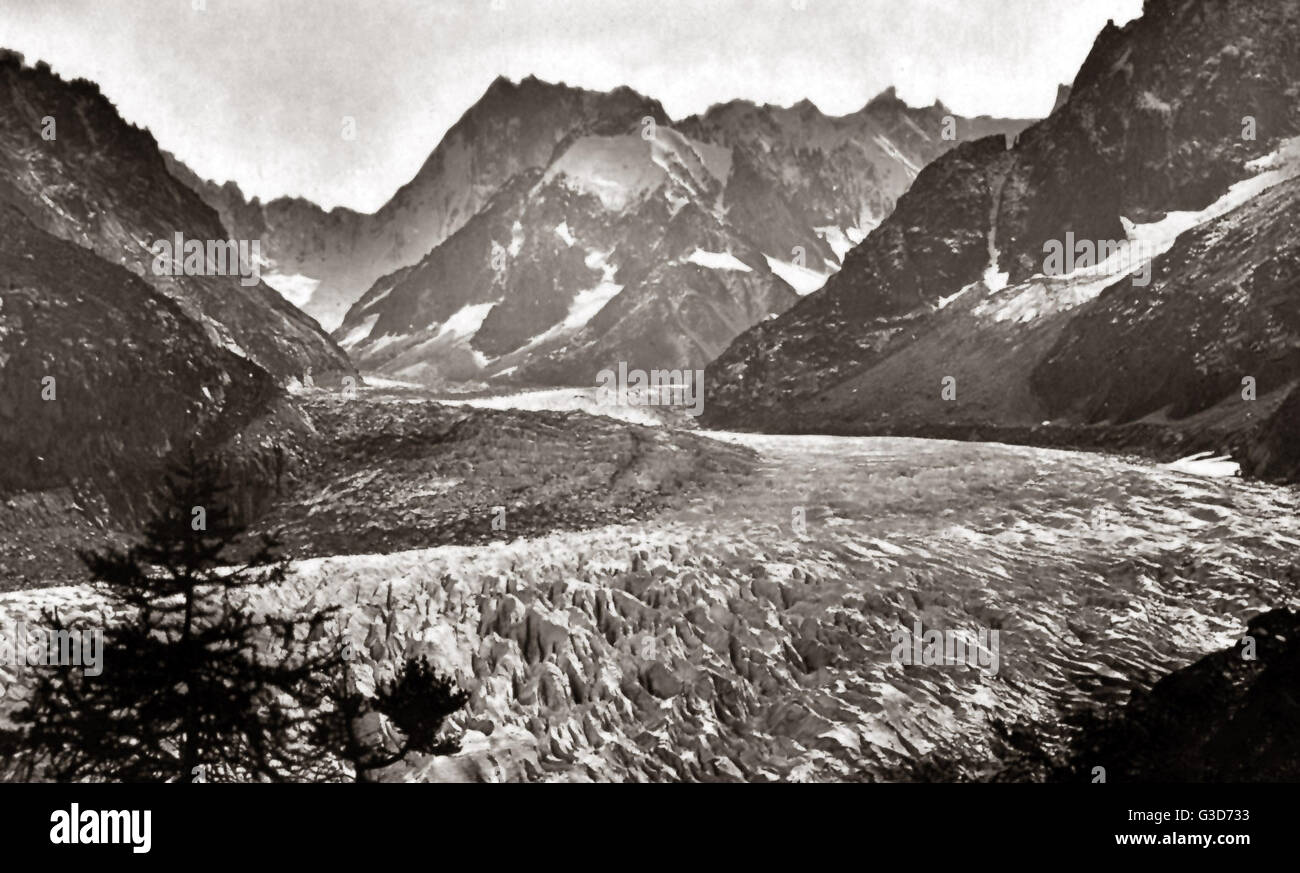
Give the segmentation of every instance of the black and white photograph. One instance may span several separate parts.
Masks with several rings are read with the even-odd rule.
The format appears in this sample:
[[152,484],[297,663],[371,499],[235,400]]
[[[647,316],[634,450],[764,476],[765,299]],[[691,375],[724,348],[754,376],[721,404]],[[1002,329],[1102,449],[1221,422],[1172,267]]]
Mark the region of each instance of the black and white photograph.
[[[1126,785],[1300,782],[1300,1],[1284,0],[0,0],[0,782],[64,786],[94,783],[1079,783],[1075,795],[1121,797]],[[1211,808],[1170,801],[1094,827],[1101,843],[1250,844],[1249,794],[1232,788]],[[149,852],[146,820],[81,806],[39,810],[51,845],[118,842]]]

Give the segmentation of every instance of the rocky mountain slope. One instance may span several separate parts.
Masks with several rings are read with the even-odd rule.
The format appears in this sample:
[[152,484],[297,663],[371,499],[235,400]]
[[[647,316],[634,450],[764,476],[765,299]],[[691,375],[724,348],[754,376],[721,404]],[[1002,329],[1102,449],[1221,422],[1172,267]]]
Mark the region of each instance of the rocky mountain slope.
[[961,142],[993,135],[1014,136],[1031,122],[1024,120],[957,116],[940,102],[919,109],[906,105],[891,87],[868,102],[861,110],[842,116],[827,116],[808,100],[787,108],[736,101],[712,107],[705,114],[684,119],[679,128],[693,138],[732,150],[732,174],[726,185],[727,214],[738,230],[775,258],[790,261],[800,246],[805,266],[824,275],[837,269],[845,253],[886,217],[922,167]]
[[42,63],[28,68],[14,52],[0,55],[0,203],[12,206],[43,230],[91,251],[110,264],[123,266],[175,301],[216,342],[234,350],[281,380],[300,379],[309,372],[323,378],[352,370],[345,355],[316,324],[263,283],[242,285],[240,275],[157,275],[151,246],[158,240],[226,240],[231,238],[212,209],[169,174],[151,134],[126,124],[94,84],[84,81],[63,82]]
[[517,175],[472,222],[414,267],[383,278],[354,306],[337,335],[363,368],[434,384],[497,375],[546,382],[593,384],[597,370],[622,360],[644,368],[701,366],[746,326],[793,303],[797,296],[772,270],[757,249],[733,233],[721,203],[729,153],[689,139],[661,124],[646,136],[636,127],[616,134],[576,138],[546,170]]
[[958,119],[940,105],[914,110],[895,98],[891,90],[848,117],[828,118],[807,102],[787,109],[734,102],[674,125],[650,115],[564,141],[545,167],[519,174],[497,192],[480,213],[417,264],[383,277],[356,302],[335,334],[364,368],[432,384],[478,378],[557,384],[591,384],[597,371],[624,361],[644,369],[700,368],[744,328],[785,308],[823,282],[847,249],[886,214],[921,165],[959,140],[993,130],[1018,131],[1025,122],[996,119]]
[[276,446],[286,433],[309,426],[287,400],[284,388],[312,379],[326,385],[356,372],[343,351],[309,318],[233,262],[222,272],[213,261],[195,262],[196,275],[158,274],[152,245],[159,240],[223,241],[231,238],[214,211],[170,175],[150,133],[127,125],[91,82],[64,82],[41,63],[29,68],[18,54],[0,52],[0,448],[10,461],[0,473],[0,587],[80,577],[76,550],[94,543],[117,541],[148,515],[153,494],[169,461],[188,449],[226,452],[241,512],[255,515],[277,463]]
[[[1262,443],[1289,425],[1269,422],[1297,377],[1293,331],[1295,254],[1283,240],[1293,223],[1298,157],[1293,139],[1300,131],[1300,58],[1292,49],[1300,30],[1300,5],[1149,1],[1140,20],[1102,31],[1064,101],[1049,118],[1023,131],[1012,148],[994,137],[962,145],[925,168],[889,218],[846,257],[842,271],[783,316],[750,329],[709,367],[705,420],[719,426],[977,436],[1052,443],[1137,442],[1164,453],[1209,448],[1233,451],[1253,473],[1281,474],[1294,457]],[[1046,252],[1079,241],[1116,244],[1103,263],[1056,270]],[[1250,375],[1258,382],[1258,402],[1242,403],[1242,379]]]
[[238,432],[273,406],[279,390],[273,377],[256,364],[215,342],[176,303],[131,272],[39,228],[11,205],[0,204],[0,441],[7,462],[0,471],[0,589],[18,582],[48,584],[81,574],[75,550],[118,535],[145,514],[167,458],[193,443],[201,449],[230,443]]

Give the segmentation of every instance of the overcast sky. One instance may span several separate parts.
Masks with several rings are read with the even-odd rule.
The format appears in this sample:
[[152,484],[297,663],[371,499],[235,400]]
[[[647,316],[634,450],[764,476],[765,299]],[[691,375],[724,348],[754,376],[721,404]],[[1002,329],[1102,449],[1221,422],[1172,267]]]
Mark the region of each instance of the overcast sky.
[[[938,98],[958,113],[1038,117],[1049,111],[1059,82],[1070,82],[1107,18],[1121,25],[1142,12],[1139,0],[573,0],[0,0],[0,45],[46,61],[61,75],[96,80],[127,120],[151,129],[158,141],[206,178],[237,181],[246,192],[267,198],[287,194],[368,211],[376,209],[415,173],[444,133],[500,73],[516,80],[528,75],[602,90],[625,84],[660,101],[675,119],[737,97],[787,106],[806,97],[830,114],[850,113],[890,84],[912,105],[928,105]],[[356,139],[342,137],[343,117],[356,118]]]

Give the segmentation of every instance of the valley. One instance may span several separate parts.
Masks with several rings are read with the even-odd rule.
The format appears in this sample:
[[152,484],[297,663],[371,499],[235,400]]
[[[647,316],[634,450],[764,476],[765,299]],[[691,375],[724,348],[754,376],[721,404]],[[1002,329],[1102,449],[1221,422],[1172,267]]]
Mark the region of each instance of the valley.
[[[291,584],[262,594],[270,608],[327,602],[344,607],[340,622],[364,654],[365,676],[382,677],[399,658],[426,653],[472,694],[456,724],[468,732],[461,754],[409,761],[386,772],[387,779],[551,780],[857,780],[995,777],[1021,760],[1005,731],[1029,731],[1051,751],[1069,739],[1061,714],[1079,706],[1109,704],[1235,639],[1252,617],[1273,606],[1300,607],[1300,496],[1292,489],[1197,473],[1197,464],[1161,465],[1133,458],[984,443],[900,438],[756,435],[652,429],[652,445],[714,444],[729,465],[628,519],[629,497],[573,490],[586,475],[605,482],[615,443],[596,451],[578,448],[588,439],[616,440],[625,427],[608,418],[553,410],[514,420],[503,410],[477,422],[475,480],[456,481],[465,462],[433,452],[424,427],[444,431],[467,407],[428,405],[427,395],[339,401],[323,395],[308,401],[316,417],[409,418],[408,406],[425,410],[408,437],[357,436],[297,487],[288,506],[267,519],[290,523]],[[997,673],[891,662],[891,633],[916,625],[950,631],[998,630],[1001,648]],[[544,527],[532,528],[527,509],[510,504],[505,535],[492,533],[490,505],[501,501],[510,468],[552,492],[582,519],[575,530],[550,510]],[[93,608],[84,588],[59,587],[0,595],[0,622],[9,623],[49,606],[74,611]],[[437,514],[441,499],[456,507],[483,504],[475,536]],[[515,442],[537,426],[557,429],[537,453]],[[567,460],[559,447],[572,438],[583,460]]]

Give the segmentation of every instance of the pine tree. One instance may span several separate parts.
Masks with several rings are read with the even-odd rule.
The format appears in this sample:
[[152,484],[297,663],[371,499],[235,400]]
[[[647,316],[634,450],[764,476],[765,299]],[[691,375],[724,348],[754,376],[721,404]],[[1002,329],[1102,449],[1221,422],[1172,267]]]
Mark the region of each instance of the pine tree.
[[[223,501],[217,464],[191,455],[168,474],[159,512],[146,525],[142,542],[130,548],[81,555],[106,601],[102,671],[97,677],[63,667],[43,670],[17,720],[23,726],[23,743],[39,774],[59,780],[176,781],[273,781],[314,778],[329,771],[338,751],[314,743],[323,706],[328,711],[332,679],[343,665],[342,649],[325,639],[332,609],[281,617],[257,608],[255,587],[282,584],[287,566],[269,537],[251,544]],[[45,623],[56,630],[92,630],[83,621],[74,628],[49,614]]]
[[[450,754],[459,750],[459,740],[440,737],[445,718],[464,706],[468,693],[457,689],[452,681],[437,674],[425,658],[406,660],[392,681],[380,684],[372,701],[357,691],[349,665],[344,665],[342,679],[333,692],[333,718],[322,723],[322,732],[316,740],[322,747],[338,749],[341,756],[350,766],[356,782],[371,782],[371,772],[399,762],[412,752],[426,754]],[[383,729],[385,721],[400,733],[399,737],[388,736]]]

